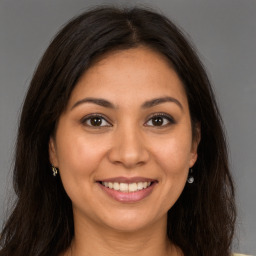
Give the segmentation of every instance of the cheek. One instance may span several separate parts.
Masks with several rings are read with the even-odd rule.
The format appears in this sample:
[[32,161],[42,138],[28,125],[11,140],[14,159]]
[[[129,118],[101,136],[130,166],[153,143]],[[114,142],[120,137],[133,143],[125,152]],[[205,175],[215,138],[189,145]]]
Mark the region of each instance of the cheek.
[[[66,132],[69,130],[62,129],[57,138],[57,147],[59,166],[60,171],[64,179],[64,175],[69,177],[77,178],[77,182],[83,176],[89,176],[96,170],[101,158],[102,158],[104,149],[103,146],[105,144],[97,142],[97,139],[93,139],[89,136],[82,132]],[[61,138],[58,141],[58,137]]]
[[155,157],[157,164],[161,171],[160,180],[160,184],[162,189],[161,194],[162,201],[161,202],[161,208],[166,212],[173,206],[178,199],[182,192],[186,183],[189,168],[190,152],[190,143],[187,142],[190,140],[181,140],[176,138],[170,139],[165,141],[165,143],[160,146],[160,144],[157,152],[155,152]]
[[[90,196],[94,188],[94,179],[96,171],[101,160],[104,154],[103,152],[102,143],[97,142],[97,140],[86,137],[84,133],[73,132],[68,134],[68,136],[64,129],[63,129],[59,135],[60,140],[58,142],[58,151],[59,169],[62,182],[66,192],[70,198],[74,206],[83,205],[85,199],[90,202],[89,194]],[[89,211],[89,206],[83,206],[88,208],[87,211]]]
[[188,134],[184,133],[180,134],[181,135],[177,134],[176,135],[165,139],[160,142],[158,142],[158,146],[154,152],[154,154],[157,160],[158,164],[162,167],[166,174],[179,175],[183,173],[188,171],[191,158],[191,137],[188,131]]

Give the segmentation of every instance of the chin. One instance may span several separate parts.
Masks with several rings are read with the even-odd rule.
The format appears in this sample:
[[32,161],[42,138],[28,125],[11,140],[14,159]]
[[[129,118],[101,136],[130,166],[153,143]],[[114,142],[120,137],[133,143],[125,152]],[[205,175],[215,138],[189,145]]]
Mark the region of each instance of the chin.
[[128,233],[139,232],[137,231],[145,229],[150,225],[144,220],[140,220],[132,218],[128,218],[124,220],[122,217],[122,220],[117,221],[110,223],[106,223],[110,229],[111,229],[117,232]]
[[155,216],[150,216],[148,215],[148,211],[144,212],[138,212],[138,210],[134,211],[130,209],[129,211],[124,211],[124,210],[111,214],[108,216],[104,216],[103,221],[104,225],[116,231],[123,232],[138,232],[136,231],[147,229],[148,227],[152,227],[152,224],[160,220],[164,220],[167,218],[158,218]]

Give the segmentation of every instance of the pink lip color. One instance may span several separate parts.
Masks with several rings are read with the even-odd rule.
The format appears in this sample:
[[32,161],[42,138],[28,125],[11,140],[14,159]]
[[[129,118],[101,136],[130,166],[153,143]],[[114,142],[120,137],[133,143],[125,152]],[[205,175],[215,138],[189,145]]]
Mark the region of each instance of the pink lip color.
[[[100,183],[98,183],[101,188],[107,195],[111,197],[117,201],[127,203],[134,203],[139,201],[145,198],[150,195],[153,190],[155,185],[156,185],[156,182],[153,182],[150,186],[145,189],[140,190],[135,192],[123,192],[112,189],[106,187]],[[140,181],[142,181],[141,179]]]

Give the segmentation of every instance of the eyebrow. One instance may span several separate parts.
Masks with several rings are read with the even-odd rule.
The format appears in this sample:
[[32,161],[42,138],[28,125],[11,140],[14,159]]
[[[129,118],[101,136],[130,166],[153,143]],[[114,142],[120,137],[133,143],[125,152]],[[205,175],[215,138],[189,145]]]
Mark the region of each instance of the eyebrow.
[[85,98],[83,99],[78,101],[72,106],[71,110],[79,105],[83,104],[84,103],[92,103],[103,107],[110,108],[114,109],[115,107],[112,103],[104,99],[98,98]]
[[142,108],[149,108],[163,103],[170,102],[175,103],[177,105],[183,110],[183,107],[181,103],[176,98],[170,97],[162,97],[160,98],[156,98],[145,102],[142,106]]
[[[71,110],[80,105],[86,103],[91,103],[104,107],[114,109],[118,108],[115,105],[110,102],[104,99],[100,98],[85,98],[83,99],[78,101],[72,106]],[[142,104],[142,108],[150,108],[163,103],[170,102],[174,103],[178,106],[183,110],[183,107],[181,103],[176,99],[172,97],[160,97],[162,98],[157,98],[147,101],[146,102]]]

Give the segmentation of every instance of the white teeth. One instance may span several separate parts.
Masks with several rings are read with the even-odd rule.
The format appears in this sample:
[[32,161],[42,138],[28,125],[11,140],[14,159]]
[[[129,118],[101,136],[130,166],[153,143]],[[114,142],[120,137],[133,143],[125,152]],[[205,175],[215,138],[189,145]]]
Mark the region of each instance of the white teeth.
[[123,192],[127,192],[128,190],[129,185],[126,183],[120,183],[119,190]]
[[103,185],[108,188],[118,191],[125,192],[135,192],[146,188],[150,186],[151,184],[151,182],[147,182],[129,183],[128,185],[128,183],[106,182],[102,182],[102,186]]
[[113,189],[115,190],[119,190],[119,183],[115,182],[113,185]]
[[132,183],[130,184],[129,185],[129,192],[134,192],[138,190],[138,187],[136,183]]
[[140,190],[142,190],[144,188],[143,183],[144,182],[139,182],[137,185],[137,189]]

